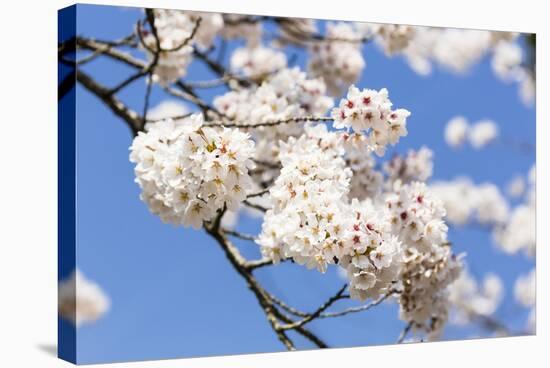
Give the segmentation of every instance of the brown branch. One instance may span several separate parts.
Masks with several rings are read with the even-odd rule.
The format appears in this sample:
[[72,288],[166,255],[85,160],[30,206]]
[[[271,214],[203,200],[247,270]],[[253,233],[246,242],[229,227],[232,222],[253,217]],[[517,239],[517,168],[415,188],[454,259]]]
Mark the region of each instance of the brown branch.
[[111,48],[111,46],[102,42],[92,39],[77,37],[76,39],[76,43],[78,47],[92,51],[97,51],[106,56],[123,63],[131,67],[138,69],[142,69],[146,67],[146,63],[144,61],[137,59],[133,57],[129,54],[116,49]]
[[224,234],[235,237],[241,239],[245,240],[254,241],[258,238],[257,237],[253,235],[245,234],[232,230],[228,229],[224,229],[222,228],[221,230]]
[[94,80],[84,72],[80,70],[78,70],[76,75],[77,81],[83,85],[86,89],[95,95],[109,107],[113,113],[123,119],[131,130],[134,137],[143,129],[142,120],[138,113],[137,113],[126,106],[114,96],[111,94],[109,89]]
[[266,188],[262,190],[254,193],[248,194],[246,198],[251,198],[263,196],[263,195],[268,193],[269,192],[269,188]]
[[[132,75],[111,89],[110,92],[113,95],[117,93],[129,85],[133,82],[147,75],[152,75],[157,64],[159,60],[161,51],[160,42],[155,24],[155,19],[154,14],[151,9],[146,9],[147,20],[150,25],[152,32],[154,36],[156,45],[156,49],[153,53],[153,58],[149,64],[146,67]],[[141,20],[138,24],[138,33],[141,41]]]
[[[304,30],[293,27],[292,18],[290,18],[291,21],[289,22],[289,18],[272,17],[271,19],[283,29],[289,33],[293,37],[297,39],[301,39],[302,42],[341,42],[350,43],[365,44],[371,41],[372,39],[368,37],[352,38],[329,37],[325,35],[315,32],[305,32]],[[292,42],[292,40],[287,39],[286,42]]]
[[156,119],[146,119],[147,122],[151,122],[153,123],[161,121],[170,119],[171,120],[180,120],[188,117],[192,115],[194,113],[185,113],[187,114],[173,116]]
[[299,310],[295,308],[288,305],[281,300],[272,295],[271,294],[271,298],[273,302],[287,312],[296,316],[301,317],[307,317],[309,314],[305,312]]
[[[234,81],[236,83],[241,87],[249,87],[254,84],[252,81],[246,78],[240,77],[227,71],[225,67],[220,63],[209,58],[207,54],[195,48],[194,51],[194,56],[203,61],[210,69],[212,71],[222,79],[227,81],[227,83]],[[230,89],[231,87],[229,84],[228,86]]]
[[477,322],[481,324],[482,327],[490,331],[508,336],[514,335],[514,333],[502,322],[488,315],[479,314],[466,305],[457,305],[457,307],[462,309],[467,315],[470,319]]
[[408,323],[405,327],[401,332],[398,338],[396,343],[399,344],[403,343],[403,342],[408,334],[412,328],[414,323],[412,322],[408,322]]
[[[285,346],[289,350],[295,350],[294,344],[284,331],[280,329],[278,320],[288,324],[293,322],[291,318],[284,314],[276,308],[270,294],[264,289],[260,285],[253,275],[251,269],[247,266],[247,262],[242,256],[238,250],[220,231],[220,224],[223,210],[211,224],[205,226],[206,231],[214,238],[222,249],[231,264],[242,278],[246,281],[248,288],[252,291],[263,310],[270,325],[279,339]],[[324,348],[328,347],[320,338],[302,326],[297,326],[295,331],[314,343],[317,347]]]
[[269,209],[258,204],[251,203],[250,201],[246,200],[244,200],[243,203],[245,206],[258,210],[262,212],[267,212]]
[[[193,91],[182,82],[178,81],[176,85],[179,89],[174,88],[169,86],[164,86],[163,89],[169,94],[173,96],[192,103],[199,107],[204,112],[206,117],[208,112],[211,112],[216,115],[220,118],[228,119],[228,117],[213,107],[208,104],[197,96]],[[206,126],[211,126],[211,124],[203,124]]]
[[322,312],[329,308],[332,304],[338,300],[346,298],[343,294],[347,287],[347,284],[344,284],[338,291],[335,295],[331,297],[324,303],[315,311],[304,318],[300,320],[293,323],[281,326],[279,327],[283,330],[295,329],[304,325],[310,322],[320,316]]
[[368,310],[380,304],[390,297],[392,295],[396,293],[393,291],[386,294],[374,301],[368,304],[356,307],[352,307],[338,312],[322,313],[317,318],[330,318],[342,316],[349,314],[356,313]]
[[[273,265],[275,264],[272,259],[266,258],[261,258],[263,259],[247,261],[245,265],[245,266],[249,271],[253,271],[256,269],[267,266]],[[286,261],[286,259],[281,259],[279,263]]]
[[58,101],[59,101],[75,86],[76,74],[76,70],[74,69],[62,80],[58,87]]
[[225,124],[222,122],[218,122],[206,124],[204,125],[209,126],[214,126],[235,127],[243,129],[255,128],[262,127],[275,126],[285,124],[303,122],[326,122],[335,120],[331,117],[324,117],[306,116],[301,117],[293,117],[285,119],[260,123],[248,124],[233,123]]

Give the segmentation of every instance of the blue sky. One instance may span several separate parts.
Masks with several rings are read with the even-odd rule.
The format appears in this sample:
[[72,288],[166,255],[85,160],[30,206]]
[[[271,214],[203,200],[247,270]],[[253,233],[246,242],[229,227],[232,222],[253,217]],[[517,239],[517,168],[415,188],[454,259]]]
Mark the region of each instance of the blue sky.
[[[92,95],[78,85],[77,90],[77,265],[87,277],[99,283],[111,299],[111,309],[100,321],[79,327],[77,341],[78,362],[87,363],[281,351],[285,350],[269,326],[254,297],[231,267],[216,244],[204,233],[163,224],[139,199],[139,191],[127,153],[132,139],[129,129]],[[457,151],[448,147],[443,140],[444,125],[452,117],[460,113],[472,121],[488,117],[499,123],[502,138],[535,143],[535,108],[522,105],[518,98],[516,85],[503,83],[494,76],[487,58],[465,75],[457,76],[437,69],[429,78],[417,75],[399,58],[388,59],[373,45],[365,45],[364,52],[367,65],[357,85],[362,88],[388,88],[394,106],[408,109],[413,113],[408,121],[409,134],[395,148],[396,153],[426,145],[435,152],[434,179],[451,179],[464,173],[476,182],[491,181],[502,187],[516,174],[526,174],[536,158],[533,154],[523,153],[500,141],[480,151],[467,147]],[[506,288],[505,298],[496,316],[514,328],[522,329],[528,313],[513,301],[513,283],[517,276],[532,269],[534,261],[522,256],[507,256],[497,249],[487,233],[474,229],[452,228],[449,235],[458,252],[466,251],[470,271],[479,278],[489,271],[497,273],[504,281]],[[332,347],[345,347],[394,343],[404,325],[397,317],[397,307],[394,303],[382,305],[366,313],[311,323],[310,327]],[[286,264],[258,271],[258,279],[275,295],[304,310],[313,310],[344,283],[333,269],[323,275],[296,265]],[[78,35],[106,39],[115,39],[128,35],[141,15],[137,9],[78,5]],[[97,60],[85,66],[85,70],[105,85],[113,86],[132,72],[127,67],[105,60]],[[137,111],[142,111],[145,82],[141,79],[119,94],[122,100]],[[484,335],[480,329],[448,326],[443,338],[453,339]],[[216,77],[200,64],[192,63],[186,78],[190,80],[207,80]],[[238,228],[251,234],[259,231],[259,220],[243,217]],[[259,257],[258,249],[253,243],[237,242],[247,257]],[[154,88],[151,101],[153,106],[167,98],[160,90]],[[221,89],[199,91],[207,101]],[[312,348],[309,343],[296,336],[299,348]],[[303,67],[306,55],[299,52],[296,63]],[[352,302],[342,302],[339,306],[356,305]],[[61,328],[71,328],[64,321]]]

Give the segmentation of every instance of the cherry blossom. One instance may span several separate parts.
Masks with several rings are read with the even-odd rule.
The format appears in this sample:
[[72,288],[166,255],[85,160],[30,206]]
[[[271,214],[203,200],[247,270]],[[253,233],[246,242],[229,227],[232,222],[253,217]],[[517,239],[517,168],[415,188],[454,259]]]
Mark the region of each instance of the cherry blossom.
[[186,118],[177,120],[164,120],[151,125],[146,133],[140,132],[130,148],[130,160],[136,164],[135,168],[136,180],[142,190],[141,197],[148,205],[151,211],[160,216],[163,221],[177,225],[191,226],[196,229],[200,228],[204,221],[210,220],[218,211],[225,207],[235,211],[253,185],[247,170],[253,167],[252,157],[254,146],[248,135],[237,130],[228,128],[218,129],[202,127],[203,119],[202,114],[195,114]]
[[373,151],[380,156],[384,154],[387,145],[394,145],[399,141],[400,137],[407,135],[406,120],[411,113],[404,109],[392,110],[392,103],[389,99],[389,92],[384,88],[378,91],[367,89],[360,90],[352,84],[349,89],[346,98],[341,100],[339,106],[333,109],[331,114],[334,119],[334,127],[337,129],[350,129],[359,134],[363,134],[367,136],[367,146]]
[[108,297],[98,284],[85,277],[80,270],[76,269],[71,273],[69,277],[63,280],[59,283],[58,300],[58,311],[60,316],[70,321],[79,327],[84,324],[91,323],[102,317],[108,310],[110,306],[110,301]]
[[361,33],[351,24],[343,22],[336,23],[330,22],[326,26],[326,41],[313,43],[309,46],[310,58],[308,66],[308,71],[313,75],[317,77],[323,77],[330,93],[335,96],[340,95],[348,86],[357,82],[361,73],[365,67],[366,63],[361,52]]

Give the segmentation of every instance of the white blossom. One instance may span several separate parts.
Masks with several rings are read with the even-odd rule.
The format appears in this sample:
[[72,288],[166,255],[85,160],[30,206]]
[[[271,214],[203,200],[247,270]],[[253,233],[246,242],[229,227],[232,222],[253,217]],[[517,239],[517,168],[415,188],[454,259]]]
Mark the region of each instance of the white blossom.
[[491,65],[497,77],[506,82],[514,82],[519,84],[519,95],[524,104],[529,105],[533,102],[535,94],[535,88],[534,79],[531,73],[525,65],[525,59],[524,52],[522,48],[515,38],[507,40],[502,40],[495,46]]
[[275,49],[259,45],[249,46],[236,49],[233,53],[230,60],[231,68],[242,73],[245,76],[260,80],[270,74],[278,71],[286,67],[287,63],[286,57],[284,53]]
[[223,38],[227,40],[231,40],[240,38],[244,38],[248,46],[251,47],[258,45],[261,41],[263,31],[261,22],[247,22],[249,16],[236,14],[223,14],[224,26],[220,33]]
[[469,126],[468,121],[462,116],[456,116],[450,120],[447,124],[445,128],[444,136],[446,143],[450,146],[454,148],[462,146],[466,140],[468,136],[468,132]]
[[491,64],[494,71],[497,76],[504,80],[508,80],[515,79],[521,71],[521,66],[523,59],[523,52],[519,44],[512,42],[499,42],[495,48]]
[[387,89],[384,88],[379,91],[367,89],[360,90],[356,87],[352,85],[349,89],[346,98],[341,100],[339,106],[333,109],[331,113],[334,120],[334,127],[337,129],[350,129],[359,134],[364,134],[368,138],[366,142],[368,147],[379,155],[383,155],[387,145],[394,145],[399,141],[400,137],[407,135],[406,120],[411,113],[404,109],[392,110],[392,103],[389,99]]
[[506,200],[500,191],[498,187],[491,183],[483,183],[476,185],[466,178],[459,178],[446,182],[442,181],[438,181],[431,184],[431,188],[443,202],[447,212],[447,219],[451,224],[462,225],[474,220],[480,223],[489,225],[502,224],[506,221],[509,215],[509,206]]
[[406,49],[410,42],[415,36],[417,27],[408,25],[386,24],[356,23],[356,27],[362,30],[363,37],[374,38],[376,42],[384,51],[389,56],[393,55]]
[[355,199],[351,203],[351,208],[346,211],[350,217],[346,233],[343,238],[344,254],[339,257],[340,265],[347,270],[347,275],[350,281],[349,286],[350,296],[355,299],[364,300],[370,298],[375,299],[393,290],[393,285],[399,276],[402,264],[402,246],[399,238],[391,233],[389,212],[382,206],[377,205],[369,198],[361,202]]
[[60,316],[72,322],[78,327],[84,324],[94,322],[103,316],[108,310],[110,306],[110,300],[98,284],[88,279],[76,268],[70,276],[59,283],[58,292],[58,312]]
[[368,198],[374,198],[380,194],[384,178],[382,172],[375,169],[376,163],[375,159],[368,148],[367,139],[363,134],[344,134],[343,139],[345,154],[346,165],[351,169],[353,174],[350,183],[349,197],[361,200]]
[[445,210],[442,203],[423,182],[414,182],[405,185],[395,182],[393,192],[387,195],[386,204],[391,213],[392,232],[397,235],[402,244],[404,255],[404,261],[400,274],[401,291],[399,295],[400,313],[400,318],[417,326],[424,326],[429,339],[434,339],[440,336],[443,327],[448,317],[449,306],[447,286],[453,282],[461,272],[462,266],[460,258],[453,255],[447,239],[447,227],[443,221]]
[[275,43],[282,46],[289,44],[300,46],[306,46],[310,43],[311,39],[317,32],[316,22],[314,19],[302,18],[280,18],[278,21],[280,34]]
[[259,241],[264,255],[275,260],[291,257],[297,262],[311,268],[315,267],[324,272],[328,263],[334,263],[334,257],[341,256],[341,237],[348,226],[341,207],[349,186],[351,171],[345,168],[345,163],[342,157],[343,153],[337,133],[328,133],[324,124],[313,127],[307,126],[304,134],[298,139],[291,137],[287,142],[282,144],[279,156],[282,166],[281,172],[270,191],[270,196],[273,208],[266,213]]
[[389,213],[384,206],[377,207],[370,198],[362,202],[355,199],[348,203],[347,195],[351,173],[343,158],[344,152],[339,134],[328,132],[324,125],[306,126],[305,134],[298,139],[290,138],[288,142],[282,145],[280,156],[282,166],[281,173],[270,192],[273,208],[266,213],[259,241],[263,255],[277,261],[281,258],[291,258],[298,263],[324,272],[329,264],[337,263],[348,271],[350,296],[359,299],[375,298],[387,292],[399,273],[401,248],[398,239],[390,233]]
[[174,121],[169,119],[158,122],[150,126],[147,132],[140,132],[131,146],[130,160],[136,164],[135,168],[136,180],[142,190],[141,197],[148,205],[151,211],[159,216],[163,221],[177,225],[191,226],[197,229],[201,227],[203,222],[209,220],[225,206],[230,210],[236,210],[252,186],[252,181],[247,170],[253,167],[252,157],[254,152],[254,143],[250,140],[248,135],[235,129],[216,129],[202,126],[203,118],[201,114],[195,114],[186,118]]
[[535,167],[534,165],[529,174],[531,186],[526,194],[524,202],[515,207],[507,218],[505,224],[501,227],[496,228],[493,233],[494,238],[499,245],[506,253],[513,254],[522,251],[529,256],[533,256],[536,251],[536,194],[534,172],[535,174]]
[[[259,87],[229,92],[214,99],[214,106],[238,124],[256,124],[279,121],[291,118],[309,116],[323,116],[333,105],[333,100],[326,95],[326,87],[321,79],[308,79],[304,73],[297,67],[290,69],[283,69],[268,77]],[[303,131],[303,124],[293,123],[260,127],[253,130],[252,134],[257,146],[255,158],[261,161],[273,162],[277,160],[278,150],[278,142],[287,140],[289,136],[299,136]]]
[[414,28],[414,35],[409,41],[406,48],[403,50],[403,54],[413,70],[422,75],[427,75],[431,73],[433,68],[432,64],[435,63],[446,69],[456,73],[462,73],[467,71],[474,64],[487,54],[502,37],[501,32],[461,29],[426,27],[419,27]]
[[217,36],[224,27],[224,21],[222,15],[218,13],[208,12],[193,12],[187,11],[187,13],[192,20],[196,20],[199,16],[201,20],[200,25],[197,29],[196,33],[194,36],[193,40],[200,48],[206,49],[213,45],[215,37]]
[[526,75],[526,77],[522,78],[520,82],[520,92],[519,90],[520,97],[523,103],[528,106],[532,105],[535,99],[536,93],[536,87],[534,78],[530,75]]
[[482,120],[473,124],[469,133],[469,140],[471,144],[475,149],[479,149],[494,141],[498,136],[499,132],[498,127],[494,121],[488,120]]
[[508,182],[506,189],[507,192],[510,197],[515,198],[519,197],[524,193],[526,185],[525,180],[522,176],[518,175],[517,175]]
[[522,275],[516,280],[514,288],[514,294],[517,302],[526,307],[531,307],[535,305],[536,301],[536,273],[534,268],[528,274]]
[[[158,52],[158,60],[154,68],[153,81],[165,85],[173,82],[186,75],[186,71],[193,58],[193,44],[206,48],[211,45],[215,36],[223,28],[223,19],[220,14],[191,12],[176,10],[154,9],[154,24],[158,38],[160,50],[157,50],[157,41],[152,31],[142,36],[145,44],[143,46],[151,62],[155,56]],[[191,37],[195,29],[195,35]]]
[[516,281],[514,287],[514,295],[517,302],[521,305],[527,308],[530,308],[526,327],[529,332],[534,333],[536,332],[536,270],[532,269],[529,273],[520,276]]
[[474,201],[473,192],[475,188],[473,184],[469,179],[463,178],[459,178],[448,182],[439,181],[435,182],[430,185],[431,190],[443,201],[446,211],[446,219],[451,223],[457,225],[465,225],[470,219],[470,217],[475,209],[475,205]]
[[463,325],[472,322],[479,316],[490,316],[496,311],[502,301],[504,290],[503,282],[496,274],[490,273],[486,274],[482,283],[478,283],[467,270],[463,270],[461,274],[449,287],[449,299],[454,307],[452,318],[452,322],[459,325]]
[[475,206],[477,220],[482,224],[501,223],[505,222],[509,214],[509,206],[507,202],[497,186],[490,183],[483,183],[476,188],[474,194],[474,199],[473,199]]
[[396,181],[398,179],[405,183],[413,181],[420,181],[425,182],[431,177],[433,170],[433,151],[424,146],[417,150],[409,150],[406,155],[402,156],[398,155],[395,156],[384,164],[384,170],[388,176],[390,182]]
[[310,57],[308,67],[309,73],[317,77],[322,77],[327,85],[329,92],[335,96],[340,95],[348,86],[357,82],[366,64],[361,51],[361,36],[351,23],[340,22],[336,23],[328,22],[326,26],[326,41],[312,43],[309,49]]
[[[172,100],[165,100],[149,110],[147,116],[147,118],[151,120],[156,121],[172,118],[181,117],[189,113],[189,112],[186,106],[178,101]],[[144,129],[148,130],[152,124],[156,124],[153,122],[147,122]]]

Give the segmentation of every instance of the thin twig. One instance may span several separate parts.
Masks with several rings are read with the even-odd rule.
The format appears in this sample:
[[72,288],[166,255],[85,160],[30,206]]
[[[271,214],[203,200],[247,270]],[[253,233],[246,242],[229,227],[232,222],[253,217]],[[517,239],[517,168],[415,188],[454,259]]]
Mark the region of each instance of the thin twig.
[[[288,350],[295,350],[294,345],[286,333],[278,328],[278,319],[286,323],[291,323],[292,321],[289,317],[279,311],[274,305],[269,295],[259,284],[251,272],[246,266],[246,261],[240,254],[237,248],[219,232],[221,219],[223,215],[223,210],[215,219],[210,226],[206,226],[206,231],[215,239],[226,255],[231,264],[246,282],[249,288],[255,295],[267,318],[269,323],[279,339],[285,346]],[[296,328],[296,332],[300,334],[322,349],[328,347],[323,341],[310,331],[301,326]]]
[[269,192],[269,188],[266,188],[262,190],[254,193],[248,194],[246,198],[251,198],[263,196],[263,195],[268,193]]
[[338,291],[336,294],[331,297],[324,303],[315,311],[304,318],[300,320],[290,324],[280,326],[279,328],[283,330],[295,329],[302,326],[320,316],[320,314],[332,305],[335,301],[345,298],[343,294],[347,287],[347,284],[344,284]]
[[188,117],[192,115],[194,113],[188,113],[186,114],[173,116],[155,119],[146,119],[147,122],[151,122],[153,123],[165,120],[180,120]]
[[409,322],[401,332],[397,340],[397,344],[401,344],[405,339],[408,333],[409,333],[413,326],[413,322]]
[[297,309],[288,305],[281,300],[272,295],[271,296],[272,301],[284,310],[289,313],[299,317],[306,317],[310,314]]
[[204,125],[209,126],[217,126],[221,125],[225,127],[235,127],[243,129],[263,127],[274,126],[285,124],[303,122],[326,122],[335,120],[331,117],[324,117],[306,116],[301,117],[293,117],[285,119],[260,123],[247,124],[233,123],[229,123],[217,122]]
[[267,212],[268,210],[269,209],[265,207],[258,204],[251,203],[250,201],[246,200],[244,200],[243,203],[245,205],[248,207],[258,210],[262,212]]
[[335,312],[329,312],[320,314],[318,318],[330,318],[342,316],[349,314],[361,312],[366,311],[380,304],[396,292],[390,292],[372,302],[363,306],[353,307],[341,311]]
[[256,236],[235,231],[236,230],[224,229],[222,227],[221,231],[225,234],[241,239],[246,240],[253,241],[257,240],[257,236]]

